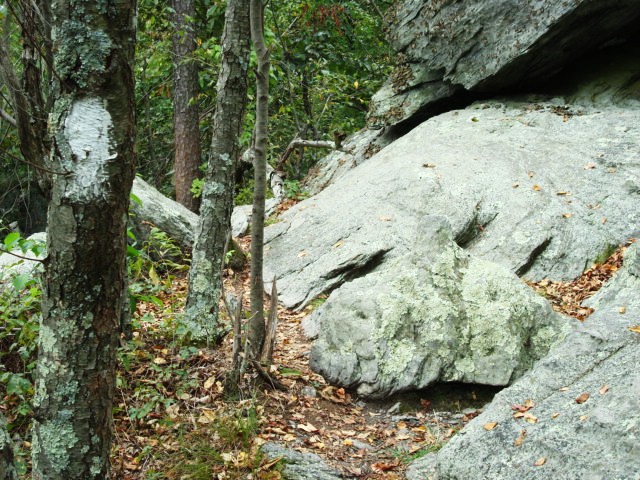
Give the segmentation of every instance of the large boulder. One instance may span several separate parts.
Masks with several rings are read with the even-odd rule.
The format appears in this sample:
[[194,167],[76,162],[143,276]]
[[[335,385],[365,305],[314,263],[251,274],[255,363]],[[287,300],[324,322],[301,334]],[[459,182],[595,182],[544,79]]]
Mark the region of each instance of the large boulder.
[[265,278],[277,277],[281,302],[290,307],[302,307],[313,299],[412,250],[418,221],[428,215],[448,217],[456,242],[479,258],[504,265],[513,272],[535,280],[543,278],[572,279],[595,261],[604,257],[615,246],[640,233],[640,158],[637,153],[640,142],[640,108],[622,107],[569,106],[560,100],[549,102],[486,102],[430,119],[336,181],[320,193],[300,203],[281,216],[280,222],[266,229]]
[[574,321],[560,318],[543,298],[537,295],[511,272],[499,265],[472,257],[454,242],[448,221],[444,217],[427,216],[420,222],[412,251],[396,258],[371,274],[348,283],[336,290],[316,312],[304,322],[307,333],[314,341],[309,364],[330,382],[357,389],[358,394],[373,397],[384,397],[401,391],[421,389],[435,382],[453,381],[494,385],[506,385],[529,369],[533,363],[547,353],[552,344],[562,339]]
[[[500,392],[482,414],[472,421],[439,452],[437,463],[438,480],[536,480],[576,478],[583,479],[637,479],[639,474],[640,441],[640,372],[637,367],[640,362],[640,294],[640,253],[635,245],[626,252],[623,269],[588,303],[596,310],[582,326],[571,333],[527,374],[511,386]],[[529,418],[515,418],[517,405],[534,405],[527,413]],[[484,428],[496,422],[494,429]]]
[[392,45],[399,54],[400,61],[384,87],[372,99],[370,122],[389,125],[405,122],[413,116],[425,118],[442,108],[442,103],[451,103],[455,97],[468,92],[478,95],[531,86],[546,81],[579,57],[636,28],[640,14],[640,4],[635,0],[576,0],[571,2],[560,0],[543,1],[535,0],[475,0],[461,1],[405,0],[390,9],[391,20],[389,37]]

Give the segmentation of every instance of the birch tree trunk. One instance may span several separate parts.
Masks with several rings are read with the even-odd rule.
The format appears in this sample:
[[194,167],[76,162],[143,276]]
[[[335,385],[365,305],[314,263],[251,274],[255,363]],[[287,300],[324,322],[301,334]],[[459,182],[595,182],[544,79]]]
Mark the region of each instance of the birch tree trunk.
[[263,266],[265,201],[266,169],[266,156],[268,133],[269,67],[269,52],[265,45],[264,36],[264,9],[262,0],[251,0],[250,20],[251,24],[251,36],[257,56],[258,64],[256,74],[256,88],[257,92],[255,134],[254,173],[254,193],[251,234],[252,239],[251,248],[251,274],[250,279],[251,291],[250,295],[251,309],[251,315],[248,328],[248,335],[251,359],[259,360],[265,336],[265,325],[263,301],[264,297]]
[[171,0],[174,11],[173,22],[176,31],[173,36],[173,62],[174,66],[173,79],[174,88],[173,93],[174,123],[174,178],[176,201],[192,211],[197,213],[199,206],[199,199],[195,198],[190,190],[193,182],[199,176],[200,156],[200,140],[198,106],[197,100],[198,90],[198,68],[194,56],[196,45],[196,38],[193,22],[195,15],[195,9],[193,0]]
[[192,252],[192,261],[189,276],[189,289],[184,320],[192,339],[197,342],[217,343],[229,330],[229,325],[222,325],[219,319],[219,303],[222,281],[221,277],[226,243],[230,235],[230,221],[233,205],[233,185],[235,168],[240,154],[238,139],[243,123],[246,104],[247,82],[247,71],[249,60],[249,0],[228,0],[222,42],[222,62],[217,84],[216,108],[213,120],[213,134],[204,186],[201,197],[200,219]]
[[112,412],[115,378],[115,367],[125,280],[125,230],[129,195],[134,173],[134,97],[132,64],[135,38],[135,0],[94,1],[86,0],[59,0],[52,3],[54,50],[54,66],[59,94],[49,117],[52,146],[51,164],[54,174],[48,216],[48,256],[46,263],[35,392],[32,456],[34,480],[86,480],[107,478],[112,432]]

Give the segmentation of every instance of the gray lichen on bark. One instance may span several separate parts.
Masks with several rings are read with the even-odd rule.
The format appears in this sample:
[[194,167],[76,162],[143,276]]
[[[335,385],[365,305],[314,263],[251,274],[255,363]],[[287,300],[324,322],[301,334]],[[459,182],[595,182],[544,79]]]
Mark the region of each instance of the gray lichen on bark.
[[220,322],[218,303],[220,299],[222,282],[221,277],[226,245],[230,235],[230,221],[233,204],[233,177],[236,163],[240,155],[238,140],[243,123],[246,102],[247,80],[247,71],[249,60],[249,0],[228,0],[225,18],[225,24],[222,40],[222,60],[217,86],[216,107],[213,120],[213,134],[200,211],[200,220],[196,234],[189,277],[189,289],[184,320],[189,335],[194,341],[215,344],[228,332],[229,327]]

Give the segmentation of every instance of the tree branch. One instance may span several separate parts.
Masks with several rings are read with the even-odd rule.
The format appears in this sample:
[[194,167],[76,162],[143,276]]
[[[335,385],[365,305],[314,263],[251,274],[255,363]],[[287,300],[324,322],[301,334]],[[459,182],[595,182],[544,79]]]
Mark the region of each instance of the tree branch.
[[35,258],[23,256],[4,249],[0,247],[0,253],[3,253],[8,254],[23,260],[33,261],[41,263],[45,263],[46,262],[42,259]]
[[7,112],[4,109],[0,108],[0,118],[1,118],[10,124],[14,127],[17,127],[17,123],[15,119]]
[[295,149],[300,147],[307,148],[325,148],[334,150],[338,150],[342,151],[342,148],[337,148],[335,142],[330,141],[318,140],[307,140],[300,138],[296,138],[291,141],[280,158],[277,165],[277,169],[281,170],[283,166],[286,162]]

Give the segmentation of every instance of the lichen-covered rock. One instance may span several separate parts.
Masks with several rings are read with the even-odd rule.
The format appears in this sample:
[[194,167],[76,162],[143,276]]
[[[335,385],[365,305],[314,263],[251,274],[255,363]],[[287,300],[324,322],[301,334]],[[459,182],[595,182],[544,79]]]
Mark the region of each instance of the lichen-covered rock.
[[305,322],[306,331],[314,339],[310,360],[311,366],[328,380],[343,386],[356,388],[359,394],[374,397],[383,397],[397,392],[423,388],[435,382],[454,381],[492,385],[506,385],[522,374],[556,342],[562,339],[570,327],[570,320],[560,318],[543,298],[536,295],[512,273],[499,265],[472,257],[454,243],[447,220],[440,217],[425,217],[419,227],[413,252],[399,257],[373,273],[343,285]]
[[328,466],[324,460],[318,455],[311,453],[302,453],[275,443],[266,443],[261,449],[263,453],[272,459],[281,457],[285,465],[283,472],[287,480],[341,480],[347,478],[338,471]]
[[[438,453],[437,480],[487,480],[606,479],[626,480],[639,478],[638,461],[640,456],[640,373],[637,367],[640,362],[640,334],[628,329],[639,324],[640,309],[640,257],[637,246],[628,248],[623,268],[588,304],[597,309],[579,328],[574,330],[528,373],[511,386],[501,391],[480,416],[473,420]],[[529,401],[534,405],[528,412],[530,421],[514,417],[512,406]],[[485,424],[497,422],[496,428],[485,430]]]
[[436,104],[463,92],[496,92],[511,88],[538,84],[550,78],[572,61],[604,44],[609,40],[635,29],[631,26],[640,16],[640,4],[634,0],[615,1],[611,0],[542,1],[536,0],[473,0],[463,1],[403,0],[391,9],[390,41],[400,56],[400,61],[387,83],[372,99],[370,121],[390,125],[405,121],[417,113],[424,117]]
[[561,102],[489,102],[442,114],[427,121],[318,193],[282,214],[280,222],[266,228],[265,278],[277,277],[280,299],[285,305],[298,307],[356,277],[360,276],[413,249],[417,221],[428,214],[448,217],[456,242],[479,258],[501,264],[528,279],[572,279],[615,246],[640,233],[640,159],[637,148],[640,143],[640,108],[589,106],[571,107]]

